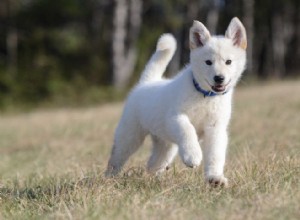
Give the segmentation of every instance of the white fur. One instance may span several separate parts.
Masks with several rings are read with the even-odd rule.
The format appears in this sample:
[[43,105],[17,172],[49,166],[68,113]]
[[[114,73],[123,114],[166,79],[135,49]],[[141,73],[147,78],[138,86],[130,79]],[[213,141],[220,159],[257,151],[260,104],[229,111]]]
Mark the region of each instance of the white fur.
[[[156,174],[166,170],[178,152],[183,162],[189,167],[193,168],[200,165],[203,153],[205,176],[207,181],[215,185],[227,185],[227,180],[223,174],[227,144],[228,140],[227,129],[231,114],[231,102],[233,90],[245,67],[246,59],[245,48],[241,48],[246,43],[246,31],[238,19],[234,18],[226,31],[231,35],[224,37],[211,37],[208,31],[202,23],[195,21],[190,30],[190,43],[191,47],[190,62],[173,80],[162,79],[163,72],[175,52],[176,42],[173,36],[169,34],[162,35],[157,44],[157,49],[148,63],[142,75],[139,83],[130,94],[124,108],[123,114],[116,130],[113,149],[106,173],[107,176],[116,175],[130,156],[136,151],[143,142],[146,135],[150,134],[153,142],[153,151],[148,163],[148,170]],[[211,91],[214,84],[214,76],[223,74],[226,95],[221,92],[215,97],[205,97],[195,89],[192,80],[193,75],[203,90]],[[211,60],[213,65],[206,65],[205,60]],[[229,59],[233,61],[229,66],[225,62]],[[202,151],[198,142],[202,141]]]

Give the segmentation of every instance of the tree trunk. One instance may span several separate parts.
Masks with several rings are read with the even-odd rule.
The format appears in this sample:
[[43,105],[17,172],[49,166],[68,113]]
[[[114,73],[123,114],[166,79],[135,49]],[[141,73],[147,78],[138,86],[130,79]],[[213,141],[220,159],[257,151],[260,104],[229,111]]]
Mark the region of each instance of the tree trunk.
[[285,4],[283,12],[283,20],[284,24],[283,28],[284,42],[285,52],[284,56],[286,72],[285,75],[286,77],[292,70],[289,60],[286,59],[289,58],[289,53],[292,53],[295,58],[297,57],[297,53],[296,53],[290,48],[292,44],[291,43],[293,40],[293,38],[296,34],[297,29],[295,29],[293,22],[296,17],[298,13],[298,12],[290,3],[286,3],[288,4]]
[[285,36],[283,30],[284,25],[283,21],[283,17],[281,13],[276,13],[272,18],[272,35],[273,39],[272,39],[273,59],[273,69],[272,73],[275,78],[282,78],[285,74],[285,60],[284,62],[285,54]]
[[18,32],[15,26],[15,24],[13,20],[14,15],[13,17],[14,11],[13,4],[14,3],[9,0],[6,1],[7,13],[7,28],[6,41],[7,55],[7,59],[8,69],[10,73],[10,75],[14,77],[16,75],[18,58]]
[[168,76],[171,77],[175,76],[181,68],[181,64],[185,63],[189,61],[189,51],[186,50],[189,49],[189,29],[192,24],[193,24],[193,20],[196,20],[198,15],[200,6],[198,0],[192,0],[183,8],[185,8],[184,15],[183,24],[182,28],[178,29],[175,31],[175,35],[177,43],[176,53],[175,53],[172,61],[170,64],[169,68],[170,72]]
[[113,84],[115,88],[120,90],[125,88],[128,84],[130,78],[133,72],[136,62],[136,46],[135,46],[139,32],[141,23],[142,1],[140,0],[115,0],[115,8],[113,24],[113,37],[112,41],[113,59]]
[[245,26],[247,33],[247,70],[250,74],[251,73],[258,70],[255,67],[253,56],[253,44],[254,28],[253,24],[254,20],[254,0],[243,0],[244,14],[243,22]]
[[294,68],[295,72],[299,73],[298,72],[300,67],[299,59],[300,61],[300,12],[299,14],[300,7],[298,2],[298,9],[296,9],[297,14],[296,14],[295,31],[295,54],[294,61],[295,59]]
[[217,28],[219,17],[219,4],[217,0],[213,0],[215,1],[212,1],[212,5],[209,7],[209,11],[207,17],[207,25],[208,29],[212,35],[215,35],[217,30]]

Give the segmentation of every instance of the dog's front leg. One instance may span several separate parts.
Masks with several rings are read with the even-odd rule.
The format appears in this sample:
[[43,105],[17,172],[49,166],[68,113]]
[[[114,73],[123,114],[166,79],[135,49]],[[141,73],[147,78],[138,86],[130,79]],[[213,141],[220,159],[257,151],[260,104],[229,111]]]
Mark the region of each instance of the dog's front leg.
[[169,134],[171,141],[177,144],[179,148],[179,153],[182,160],[188,167],[194,168],[200,165],[202,158],[202,152],[199,144],[197,135],[196,131],[194,127],[191,123],[189,119],[186,115],[175,115],[177,116],[170,117],[167,123],[168,125],[167,126]]
[[213,186],[227,186],[228,184],[227,178],[225,178],[223,173],[225,161],[227,144],[228,143],[228,139],[226,126],[212,125],[214,126],[209,126],[204,129],[204,168],[206,181]]

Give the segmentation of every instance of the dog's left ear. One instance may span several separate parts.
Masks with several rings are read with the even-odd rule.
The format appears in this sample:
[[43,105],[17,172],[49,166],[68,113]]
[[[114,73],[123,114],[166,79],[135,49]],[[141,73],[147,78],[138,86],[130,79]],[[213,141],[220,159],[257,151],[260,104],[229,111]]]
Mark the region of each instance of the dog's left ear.
[[190,48],[191,50],[200,47],[204,46],[204,45],[210,38],[211,37],[209,32],[205,26],[202,23],[198,21],[194,21],[193,25],[190,29],[190,33],[189,37],[190,41]]
[[240,20],[236,17],[234,17],[231,21],[226,31],[225,36],[226,37],[230,39],[232,39],[234,45],[239,47],[245,50],[247,47],[247,42],[246,31],[243,25]]

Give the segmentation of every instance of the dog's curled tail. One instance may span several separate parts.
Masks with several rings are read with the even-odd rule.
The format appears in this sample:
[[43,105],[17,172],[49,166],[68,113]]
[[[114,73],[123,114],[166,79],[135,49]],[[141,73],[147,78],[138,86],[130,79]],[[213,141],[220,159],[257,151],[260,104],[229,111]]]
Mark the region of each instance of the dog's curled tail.
[[155,53],[153,54],[151,58],[148,62],[142,74],[140,79],[140,83],[142,83],[160,80],[166,68],[174,54],[176,49],[176,41],[173,35],[171,34],[163,34],[158,40]]

